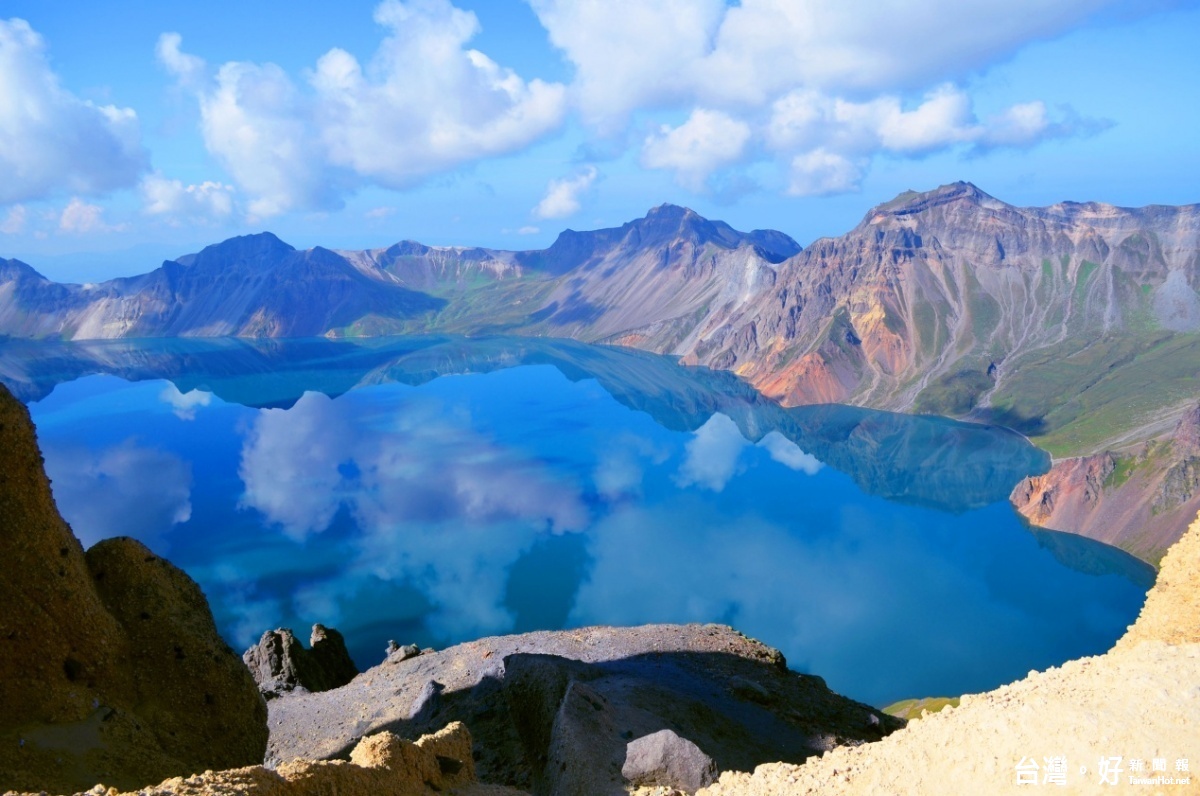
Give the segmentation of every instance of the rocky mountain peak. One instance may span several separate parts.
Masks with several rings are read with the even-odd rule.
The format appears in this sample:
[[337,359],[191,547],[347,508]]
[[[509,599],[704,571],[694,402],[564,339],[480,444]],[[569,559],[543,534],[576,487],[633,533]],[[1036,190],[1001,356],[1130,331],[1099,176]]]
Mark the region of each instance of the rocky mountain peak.
[[757,230],[751,233],[739,232],[724,222],[708,220],[691,209],[667,203],[652,208],[645,217],[628,222],[619,227],[586,231],[564,230],[547,250],[539,252],[522,252],[517,255],[522,262],[555,273],[562,273],[618,249],[637,250],[662,249],[684,241],[697,248],[711,243],[726,249],[735,249],[748,243],[755,246],[763,257],[772,262],[778,262],[799,252],[801,247],[786,234],[770,230]]
[[198,253],[177,258],[176,262],[189,267],[223,267],[234,263],[252,265],[261,265],[274,262],[295,251],[295,248],[280,239],[270,231],[234,237],[206,247]]
[[45,281],[45,277],[27,264],[17,259],[0,259],[0,281],[11,281],[20,278],[31,278]]
[[950,206],[971,211],[981,208],[994,209],[1005,208],[1009,206],[996,199],[969,182],[959,181],[924,192],[909,190],[902,193],[890,201],[877,206],[868,213],[860,226],[876,225],[887,220],[928,213],[933,210]]

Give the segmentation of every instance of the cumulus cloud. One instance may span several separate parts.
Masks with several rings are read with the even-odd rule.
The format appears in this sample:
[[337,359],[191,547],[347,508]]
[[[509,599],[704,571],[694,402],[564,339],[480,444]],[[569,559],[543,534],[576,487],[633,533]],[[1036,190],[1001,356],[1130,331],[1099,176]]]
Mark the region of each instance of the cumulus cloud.
[[533,210],[534,216],[544,219],[561,218],[577,213],[581,207],[580,196],[590,188],[599,173],[594,166],[587,166],[575,175],[566,178],[551,180],[547,187],[546,194]]
[[972,99],[964,90],[946,83],[926,93],[920,102],[907,109],[899,96],[890,95],[859,102],[829,96],[811,89],[794,90],[774,101],[762,130],[762,141],[767,150],[789,158],[789,193],[796,195],[821,195],[856,190],[874,155],[881,153],[917,157],[961,146],[972,154],[1001,147],[1027,148],[1051,139],[1090,133],[1102,128],[1104,124],[1082,119],[1068,110],[1059,121],[1051,119],[1043,102],[1015,105],[981,121],[974,111]]
[[475,522],[521,521],[539,529],[561,532],[580,529],[589,519],[577,488],[557,481],[538,464],[495,445],[466,427],[443,420],[436,412],[412,404],[385,429],[366,434],[356,430],[339,404],[321,393],[306,392],[291,409],[262,409],[249,429],[239,471],[246,488],[241,504],[258,510],[296,540],[326,529],[341,506],[346,505],[365,528],[379,528],[395,516],[428,523],[459,519]]
[[138,444],[134,439],[128,439],[118,445],[96,451],[81,447],[48,445],[45,450],[46,471],[51,480],[56,504],[85,547],[105,538],[120,535],[132,536],[162,551],[166,532],[174,525],[188,521],[191,516],[190,494],[192,474],[190,465],[172,453]]
[[0,224],[0,233],[12,235],[19,234],[24,231],[28,217],[27,209],[22,205],[15,205],[9,209],[4,219]]
[[570,96],[584,118],[602,136],[610,136],[636,111],[688,108],[692,116],[679,127],[663,126],[643,142],[642,165],[673,170],[680,184],[696,192],[707,187],[712,173],[757,161],[774,160],[789,171],[786,191],[797,196],[855,191],[875,155],[918,157],[948,149],[976,155],[1000,147],[1031,147],[1050,139],[1088,134],[1104,128],[1104,122],[1081,119],[1068,107],[1053,119],[1040,101],[1023,102],[979,120],[970,97],[960,86],[964,78],[1002,60],[1030,42],[1059,34],[1085,23],[1105,7],[1130,5],[1123,0],[1019,0],[1016,8],[975,0],[938,0],[882,5],[865,15],[860,8],[831,0],[749,0],[728,6],[719,0],[570,0],[530,0],[552,42],[576,68]]
[[185,185],[181,180],[167,178],[157,172],[144,178],[139,186],[144,202],[144,211],[149,215],[166,217],[172,224],[207,222],[229,217],[233,211],[233,187],[219,182],[208,181],[198,184]]
[[210,405],[213,397],[212,393],[197,389],[190,390],[186,393],[181,392],[173,383],[168,383],[159,396],[160,400],[172,407],[174,413],[179,419],[187,421],[194,420],[198,408]]
[[245,486],[245,492],[240,501],[242,506],[257,509],[292,538],[301,540],[310,533],[321,531],[328,527],[341,503],[339,488],[344,480],[338,466],[352,455],[347,442],[352,436],[352,432],[342,415],[334,408],[332,400],[322,393],[306,392],[291,409],[261,409],[249,430],[242,452],[239,474]]
[[685,444],[685,457],[675,478],[677,484],[684,487],[697,485],[715,492],[721,492],[733,476],[739,471],[741,453],[748,443],[732,419],[722,413],[715,413],[707,422],[693,433],[693,438]]
[[134,185],[147,162],[141,144],[137,117],[133,110],[110,105],[100,106],[80,99],[63,88],[48,62],[44,39],[22,19],[0,20],[0,204],[41,199],[63,192],[94,196]]
[[431,175],[482,158],[516,151],[560,126],[565,110],[565,87],[536,79],[527,81],[466,44],[481,30],[476,16],[443,0],[383,1],[375,10],[375,21],[388,31],[371,60],[364,65],[343,49],[333,48],[319,59],[301,88],[278,65],[226,62],[211,75],[203,60],[182,51],[179,34],[163,34],[158,47],[159,61],[198,99],[205,144],[249,197],[248,209],[254,216],[268,216],[295,209],[335,209],[346,191],[367,183],[395,189],[409,188]]
[[75,234],[102,233],[124,230],[124,225],[109,225],[103,218],[104,210],[101,206],[85,202],[78,197],[73,197],[64,208],[58,218],[59,231]]
[[379,206],[365,212],[364,215],[367,219],[378,220],[390,217],[398,213],[397,208],[389,206]]
[[617,132],[634,109],[671,103],[681,95],[692,94],[697,81],[692,71],[710,49],[712,38],[720,26],[725,7],[724,0],[530,0],[533,9],[548,32],[551,41],[577,69],[572,88],[574,103],[588,123],[609,134]]
[[597,459],[593,474],[593,482],[599,494],[610,500],[641,495],[646,464],[662,464],[669,456],[668,449],[640,436],[629,433],[624,433],[597,452]]
[[758,107],[801,85],[829,92],[882,93],[920,88],[963,76],[1005,58],[1029,42],[1059,34],[1081,24],[1101,8],[1130,5],[1122,0],[1019,0],[1002,6],[983,0],[925,0],[921,2],[881,4],[865,14],[860,7],[835,0],[747,0],[731,6],[717,0],[532,0],[532,5],[552,42],[576,68],[575,99],[590,118],[621,116],[641,107],[684,99],[719,107]]
[[672,170],[681,185],[695,191],[701,190],[707,178],[715,171],[740,159],[751,136],[750,126],[718,111],[695,109],[683,124],[677,127],[662,126],[657,134],[650,135],[644,142],[641,161],[645,167]]
[[814,475],[823,467],[823,463],[810,454],[806,453],[795,443],[777,431],[771,431],[759,441],[758,446],[765,449],[773,460],[795,471],[803,472],[809,475]]
[[[336,399],[310,391],[290,409],[262,409],[247,430],[239,472],[247,489],[241,503],[260,512],[293,540],[304,541],[328,528],[338,510],[347,509],[359,528],[354,561],[339,569],[335,592],[340,600],[372,583],[408,584],[418,590],[433,608],[423,620],[438,637],[459,639],[509,630],[514,620],[506,604],[509,568],[541,535],[580,531],[592,520],[579,487],[536,459],[499,444],[471,427],[469,420],[415,398],[390,407],[385,417],[370,417],[370,409],[353,405],[354,395]],[[331,615],[333,607],[324,605],[321,615]]]

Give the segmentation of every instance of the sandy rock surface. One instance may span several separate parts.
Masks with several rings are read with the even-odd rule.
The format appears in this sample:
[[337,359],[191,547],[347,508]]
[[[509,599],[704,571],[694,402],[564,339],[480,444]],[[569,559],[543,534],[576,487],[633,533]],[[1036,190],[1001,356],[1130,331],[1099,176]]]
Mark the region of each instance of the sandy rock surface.
[[454,723],[413,743],[386,732],[366,738],[355,747],[348,761],[295,761],[271,770],[258,766],[174,778],[130,793],[98,787],[76,796],[269,796],[427,796],[431,794],[448,794],[462,796],[520,796],[520,791],[478,783],[471,754],[472,739],[464,725]]

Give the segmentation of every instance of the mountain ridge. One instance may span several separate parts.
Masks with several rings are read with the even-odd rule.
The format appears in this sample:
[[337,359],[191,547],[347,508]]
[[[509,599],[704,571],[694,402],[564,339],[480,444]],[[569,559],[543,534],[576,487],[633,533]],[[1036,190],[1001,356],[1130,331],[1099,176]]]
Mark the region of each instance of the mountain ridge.
[[[1123,208],[1095,202],[1065,202],[1030,209],[1009,205],[969,183],[959,181],[921,193],[909,191],[872,209],[846,234],[818,239],[804,248],[782,233],[761,230],[745,233],[676,205],[661,205],[623,226],[582,232],[566,229],[547,249],[523,252],[461,247],[430,247],[410,240],[370,250],[293,249],[270,233],[235,238],[165,263],[151,274],[86,286],[60,285],[12,265],[0,273],[0,335],[75,339],[130,336],[364,336],[401,333],[512,334],[555,337],[635,347],[734,373],[782,404],[841,403],[949,416],[1005,425],[1025,434],[1059,458],[1113,449],[1131,468],[1164,473],[1183,460],[1136,454],[1151,437],[1129,438],[1134,429],[1162,426],[1193,400],[1200,352],[1200,205]],[[1186,518],[1148,513],[1155,500],[1148,496],[1128,518],[1131,530],[1165,522],[1181,534]],[[1116,543],[1153,560],[1162,547],[1122,537]]]

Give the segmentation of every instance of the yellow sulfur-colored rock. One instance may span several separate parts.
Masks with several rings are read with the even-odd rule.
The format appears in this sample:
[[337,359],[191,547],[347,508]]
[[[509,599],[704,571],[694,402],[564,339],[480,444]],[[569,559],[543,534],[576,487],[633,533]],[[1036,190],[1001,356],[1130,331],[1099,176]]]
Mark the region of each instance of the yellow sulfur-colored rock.
[[101,787],[88,791],[86,796],[284,796],[423,796],[429,794],[458,794],[462,796],[506,796],[522,793],[508,788],[477,783],[471,750],[473,741],[465,725],[456,721],[436,733],[411,742],[387,731],[365,738],[352,751],[350,761],[324,761],[296,760],[284,764],[274,771],[258,766],[222,771],[209,771],[194,776],[169,779],[158,785],[127,793]]
[[1136,622],[1117,643],[1115,650],[1125,650],[1147,640],[1156,640],[1175,645],[1200,642],[1200,515],[1183,536],[1170,548],[1161,563],[1161,570]]

